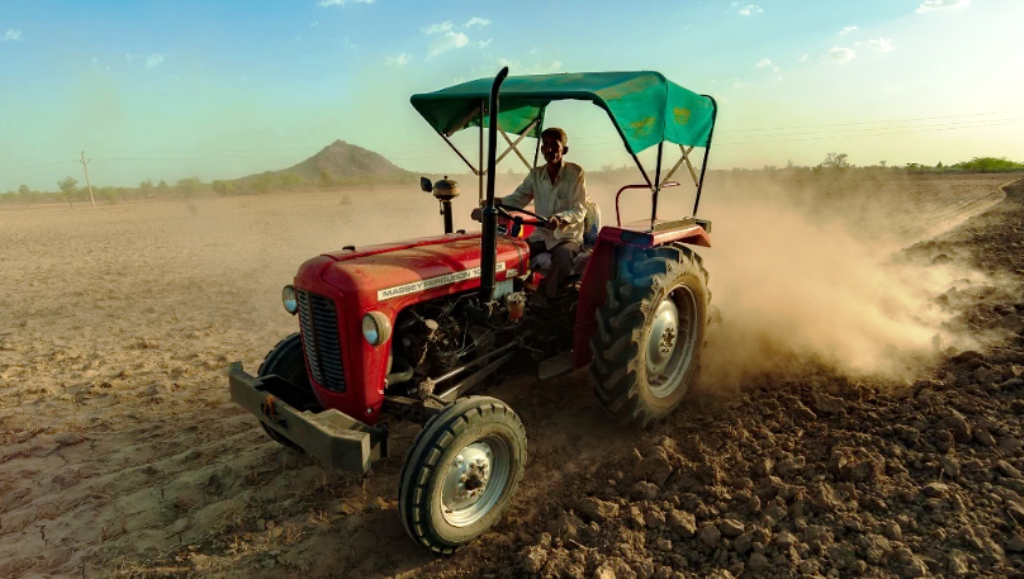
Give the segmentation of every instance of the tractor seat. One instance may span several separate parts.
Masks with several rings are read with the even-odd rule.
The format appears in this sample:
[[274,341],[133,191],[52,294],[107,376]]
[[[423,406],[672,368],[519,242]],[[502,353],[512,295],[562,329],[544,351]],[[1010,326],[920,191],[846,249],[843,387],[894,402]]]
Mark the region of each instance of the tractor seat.
[[[576,257],[574,261],[574,272],[578,273],[583,271],[596,243],[601,226],[601,216],[599,206],[588,199],[587,204],[587,214],[585,219],[584,238],[582,250]],[[551,253],[543,253],[530,258],[530,269],[543,274],[549,270],[551,263]]]

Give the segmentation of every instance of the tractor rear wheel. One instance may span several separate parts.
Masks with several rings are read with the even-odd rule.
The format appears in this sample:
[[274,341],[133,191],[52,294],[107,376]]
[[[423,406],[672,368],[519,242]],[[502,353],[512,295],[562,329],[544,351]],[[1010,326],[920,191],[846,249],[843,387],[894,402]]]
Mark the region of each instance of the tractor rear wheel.
[[[307,373],[300,334],[294,333],[281,340],[266,356],[257,373],[258,378],[275,374],[310,396],[313,396],[312,386]],[[285,446],[298,449],[298,446],[261,422],[261,426],[271,439]]]
[[407,455],[400,477],[399,498],[399,513],[406,530],[414,540],[439,554],[450,554],[458,547],[481,535],[498,522],[512,500],[523,474],[526,458],[526,441],[525,430],[518,416],[504,403],[492,397],[476,396],[459,400],[431,419],[417,436]]
[[596,382],[596,394],[600,403],[623,425],[646,427],[665,417],[681,403],[698,371],[700,354],[703,347],[710,293],[707,287],[708,274],[699,255],[681,244],[641,250],[626,258],[624,274],[608,282],[606,302],[597,310],[597,331],[590,341],[593,354],[591,372]]

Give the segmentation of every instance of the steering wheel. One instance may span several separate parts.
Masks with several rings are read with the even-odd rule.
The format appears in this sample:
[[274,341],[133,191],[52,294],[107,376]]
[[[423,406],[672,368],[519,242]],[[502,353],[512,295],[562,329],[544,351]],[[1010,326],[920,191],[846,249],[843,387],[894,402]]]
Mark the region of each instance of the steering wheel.
[[[524,225],[530,225],[535,227],[548,228],[548,219],[528,210],[517,208],[507,207],[503,205],[496,205],[495,207],[501,215],[514,221],[518,221]],[[512,213],[522,213],[536,218],[536,221],[529,221],[513,215]]]

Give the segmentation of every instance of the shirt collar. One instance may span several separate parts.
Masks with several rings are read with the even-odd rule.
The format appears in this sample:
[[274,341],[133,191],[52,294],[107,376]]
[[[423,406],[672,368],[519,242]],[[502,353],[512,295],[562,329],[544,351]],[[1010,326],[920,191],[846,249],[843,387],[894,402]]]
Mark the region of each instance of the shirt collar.
[[553,180],[551,180],[550,175],[547,168],[547,164],[541,166],[542,172],[542,176],[552,182],[553,185],[559,181],[561,175],[564,171],[567,163],[563,160],[558,172]]

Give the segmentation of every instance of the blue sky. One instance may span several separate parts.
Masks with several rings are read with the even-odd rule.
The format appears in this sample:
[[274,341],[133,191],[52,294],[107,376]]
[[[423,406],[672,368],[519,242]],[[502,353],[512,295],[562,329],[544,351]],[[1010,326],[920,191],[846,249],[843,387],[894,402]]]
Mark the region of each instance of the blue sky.
[[[378,151],[409,170],[459,171],[459,162],[408,105],[409,95],[492,74],[507,63],[512,74],[655,69],[687,88],[716,96],[722,107],[712,167],[816,164],[830,151],[847,151],[855,164],[955,161],[979,154],[1024,158],[1024,47],[1017,39],[1024,11],[1021,0],[860,0],[856,2],[785,0],[517,1],[288,0],[256,2],[0,0],[0,192],[25,184],[50,191],[61,176],[79,176],[78,153],[85,149],[98,184],[133,185],[143,179],[228,178],[292,165],[338,138]],[[576,103],[553,105],[547,121],[568,129],[574,159],[590,167],[628,162],[608,122],[596,108]],[[460,143],[475,143],[475,135],[462,135]]]

